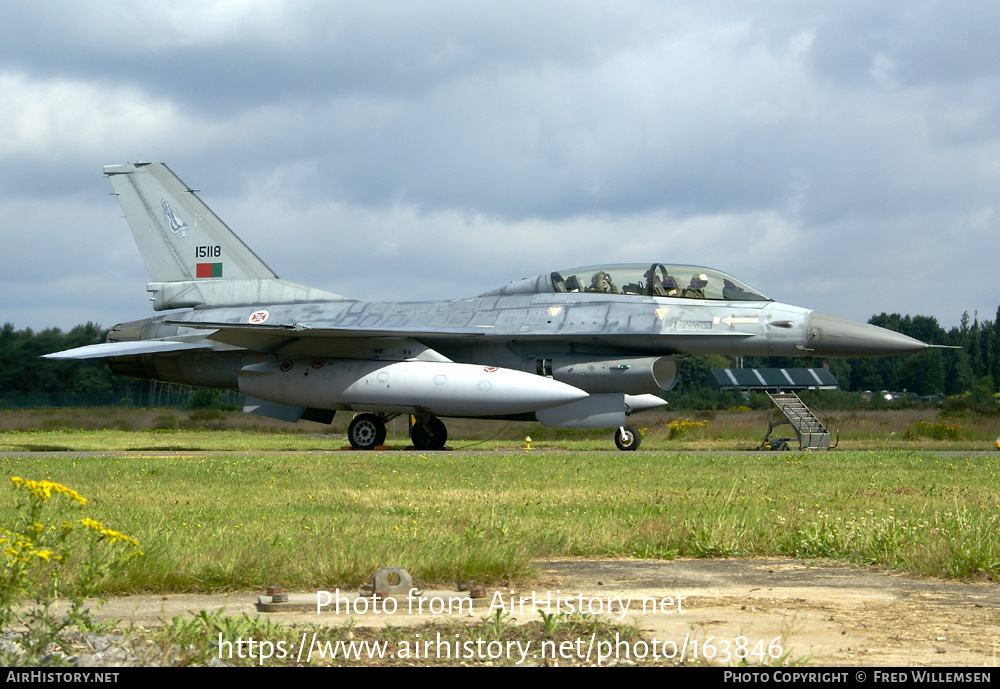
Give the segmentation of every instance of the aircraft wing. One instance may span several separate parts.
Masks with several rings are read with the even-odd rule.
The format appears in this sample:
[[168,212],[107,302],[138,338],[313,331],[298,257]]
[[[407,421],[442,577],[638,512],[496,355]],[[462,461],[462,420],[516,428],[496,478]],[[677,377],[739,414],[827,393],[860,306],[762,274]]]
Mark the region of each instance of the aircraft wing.
[[212,342],[200,341],[154,340],[140,340],[142,341],[108,342],[85,346],[44,355],[41,358],[54,359],[88,359],[154,353],[161,353],[195,349],[212,349]]
[[344,327],[312,326],[300,323],[280,324],[257,324],[221,322],[163,320],[165,324],[191,329],[212,330],[201,339],[223,349],[228,346],[271,355],[344,358],[413,359],[451,361],[433,349],[433,341],[481,338],[484,333],[474,330],[455,328],[435,330],[415,330],[406,327],[373,329]]
[[[203,335],[190,335],[159,339],[101,343],[44,355],[47,359],[87,359],[174,352],[199,349],[220,350],[239,348],[256,352],[289,356],[296,355],[319,356],[356,356],[363,350],[388,347],[409,352],[416,350],[426,352],[421,356],[445,359],[431,349],[435,342],[487,338],[492,334],[490,328],[474,327],[414,329],[405,327],[395,328],[377,328],[313,326],[299,323],[285,324],[257,324],[176,320],[163,320],[165,325],[174,325],[189,329],[212,331]],[[613,333],[597,338],[592,335],[578,336],[581,341],[593,342],[597,339],[611,347],[619,344]],[[526,341],[540,337],[532,332],[519,333],[519,339]],[[745,333],[732,332],[721,334],[726,337],[747,337]],[[569,342],[577,339],[568,334],[564,339]]]
[[407,338],[426,340],[482,337],[484,333],[478,330],[458,329],[415,330],[408,328],[382,328],[376,329],[315,327],[299,323],[289,324],[251,324],[216,322],[196,322],[180,320],[165,320],[164,324],[177,325],[187,328],[213,330],[207,339],[252,350],[268,350],[278,344],[292,340],[307,339],[374,339]]
[[[396,328],[383,326],[375,328],[355,327],[332,327],[326,324],[291,323],[285,324],[258,324],[227,322],[190,321],[178,319],[163,322],[186,328],[212,330],[204,339],[257,352],[285,356],[350,357],[366,357],[361,352],[387,347],[404,350],[413,344],[420,349],[432,350],[438,343],[462,341],[470,343],[498,337],[507,339],[514,335],[520,342],[551,339],[551,333],[522,330],[515,334],[487,326],[440,326],[416,329],[409,323]],[[596,336],[592,333],[567,333],[561,335],[561,341],[586,343],[662,354],[669,343],[663,341],[663,336],[651,335],[649,343],[638,342],[634,336],[611,332]],[[712,334],[715,339],[733,339],[750,337],[751,333],[730,331]],[[678,351],[684,351],[680,347],[688,336],[680,335],[677,339]]]

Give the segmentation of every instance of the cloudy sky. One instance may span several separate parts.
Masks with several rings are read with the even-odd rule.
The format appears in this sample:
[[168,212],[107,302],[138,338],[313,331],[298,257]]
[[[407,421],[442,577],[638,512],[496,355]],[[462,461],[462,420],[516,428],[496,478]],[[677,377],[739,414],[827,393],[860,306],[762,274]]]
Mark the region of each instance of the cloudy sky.
[[3,321],[35,329],[94,321],[106,326],[153,315],[145,294],[146,273],[101,166],[128,161],[164,161],[283,278],[361,299],[456,299],[555,269],[605,262],[693,263],[728,271],[775,299],[860,320],[882,311],[936,316],[944,327],[956,326],[964,310],[992,321],[1000,301],[995,275],[1000,238],[996,205],[1000,186],[1000,6],[992,2],[649,2],[388,0],[361,3],[224,0],[21,2],[0,0],[0,280]]

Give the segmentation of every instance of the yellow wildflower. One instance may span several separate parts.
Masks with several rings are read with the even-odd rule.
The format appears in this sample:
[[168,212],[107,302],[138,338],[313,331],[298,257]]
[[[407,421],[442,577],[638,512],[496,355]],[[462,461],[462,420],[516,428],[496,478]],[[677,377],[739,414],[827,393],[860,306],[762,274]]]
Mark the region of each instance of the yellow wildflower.
[[44,501],[51,497],[52,493],[60,493],[79,503],[82,506],[86,504],[86,499],[74,490],[57,483],[49,481],[27,481],[19,477],[12,477],[11,481],[14,486],[22,487],[29,492]]
[[101,522],[89,518],[85,518],[79,521],[82,526],[100,533],[103,538],[107,538],[111,542],[124,541],[134,546],[140,545],[137,540],[114,530],[105,528]]
[[103,528],[103,524],[97,521],[90,518],[83,518],[80,522],[81,525],[89,529],[99,531]]

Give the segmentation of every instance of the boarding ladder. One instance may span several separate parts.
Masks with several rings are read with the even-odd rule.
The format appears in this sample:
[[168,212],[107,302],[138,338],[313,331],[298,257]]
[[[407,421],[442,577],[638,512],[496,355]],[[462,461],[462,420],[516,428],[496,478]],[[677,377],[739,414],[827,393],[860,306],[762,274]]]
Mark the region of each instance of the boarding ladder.
[[[800,450],[826,450],[837,445],[836,439],[831,446],[831,434],[827,427],[833,423],[829,417],[825,417],[825,425],[794,392],[768,393],[772,406],[769,411],[769,427],[764,439],[758,449],[764,449],[766,444],[773,449],[778,449],[788,439],[778,439],[769,443],[770,435],[775,427],[786,423],[791,425],[798,437]],[[775,411],[779,412],[780,416],[775,416]]]

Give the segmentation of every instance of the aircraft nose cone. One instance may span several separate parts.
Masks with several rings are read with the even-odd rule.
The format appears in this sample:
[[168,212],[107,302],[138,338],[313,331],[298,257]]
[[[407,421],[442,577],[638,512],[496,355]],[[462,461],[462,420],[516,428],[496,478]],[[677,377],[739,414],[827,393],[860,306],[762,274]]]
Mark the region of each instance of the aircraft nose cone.
[[928,348],[927,344],[902,334],[879,327],[842,318],[829,314],[813,311],[808,318],[806,347],[814,351],[816,356],[838,356],[853,357],[882,356],[911,353]]

